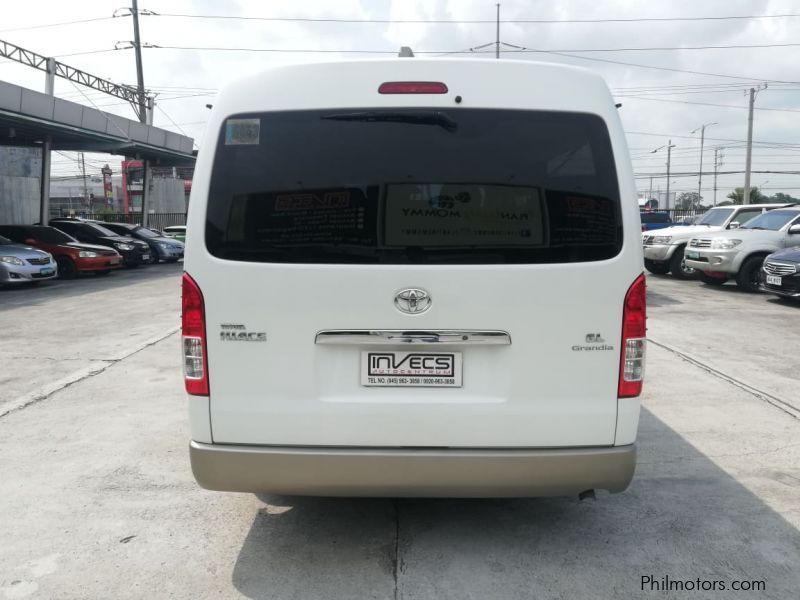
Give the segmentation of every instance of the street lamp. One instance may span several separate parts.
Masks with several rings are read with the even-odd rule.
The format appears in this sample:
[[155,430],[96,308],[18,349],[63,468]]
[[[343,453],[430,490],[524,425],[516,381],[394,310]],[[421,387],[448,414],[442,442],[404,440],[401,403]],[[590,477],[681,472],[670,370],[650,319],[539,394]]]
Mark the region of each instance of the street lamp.
[[[693,134],[699,130],[701,132],[700,155],[700,162],[698,178],[698,196],[701,196],[702,182],[703,155],[704,145],[704,136],[705,128],[719,124],[716,122],[710,122],[702,125],[691,132]],[[699,197],[698,200],[699,203]]]
[[[666,164],[667,170],[666,176],[667,180],[666,199],[667,208],[669,207],[670,191],[670,175],[671,153],[671,148],[675,147],[677,146],[672,144],[670,138],[667,145],[663,145],[655,149],[650,151],[650,153],[655,153],[663,149],[663,148],[667,148],[667,160]],[[652,187],[652,180],[651,185]]]

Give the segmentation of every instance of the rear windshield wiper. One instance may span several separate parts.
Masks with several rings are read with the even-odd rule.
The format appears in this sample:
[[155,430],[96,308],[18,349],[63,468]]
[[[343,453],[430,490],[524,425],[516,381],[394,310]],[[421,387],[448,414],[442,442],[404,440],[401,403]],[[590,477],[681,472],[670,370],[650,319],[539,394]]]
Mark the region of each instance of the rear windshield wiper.
[[458,123],[444,112],[438,111],[376,111],[364,111],[323,115],[321,119],[330,120],[367,122],[381,122],[404,123],[420,125],[437,125],[450,132],[455,132],[458,127]]

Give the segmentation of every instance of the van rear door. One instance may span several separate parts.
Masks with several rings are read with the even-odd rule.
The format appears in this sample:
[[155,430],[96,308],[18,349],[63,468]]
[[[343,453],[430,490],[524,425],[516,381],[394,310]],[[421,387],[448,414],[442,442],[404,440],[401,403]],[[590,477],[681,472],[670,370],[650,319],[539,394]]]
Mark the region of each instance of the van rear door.
[[[205,297],[212,432],[216,443],[313,446],[431,447],[549,447],[613,445],[615,432],[623,298],[635,275],[619,258],[623,246],[620,195],[611,143],[604,120],[591,114],[521,110],[357,107],[350,109],[311,110],[240,114],[227,119],[219,134],[208,196],[205,242],[210,257],[192,273]],[[413,373],[431,375],[424,381],[407,379]]]

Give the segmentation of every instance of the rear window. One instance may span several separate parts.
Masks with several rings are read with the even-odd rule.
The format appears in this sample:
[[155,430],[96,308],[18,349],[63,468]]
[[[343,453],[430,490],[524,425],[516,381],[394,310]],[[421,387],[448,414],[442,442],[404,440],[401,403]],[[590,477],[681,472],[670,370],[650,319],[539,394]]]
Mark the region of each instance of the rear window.
[[223,259],[283,263],[354,263],[449,264],[582,262],[608,259],[619,253],[622,243],[619,193],[611,144],[603,119],[593,115],[553,112],[468,109],[351,109],[343,110],[280,112],[238,115],[227,120],[218,139],[208,198],[206,244],[212,254]]
[[666,213],[650,212],[641,212],[641,223],[667,223],[671,222],[670,216]]

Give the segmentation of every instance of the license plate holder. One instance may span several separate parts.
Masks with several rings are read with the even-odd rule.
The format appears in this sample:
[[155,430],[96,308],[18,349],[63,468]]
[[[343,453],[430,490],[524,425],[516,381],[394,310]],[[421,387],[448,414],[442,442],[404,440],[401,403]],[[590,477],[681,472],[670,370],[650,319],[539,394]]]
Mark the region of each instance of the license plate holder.
[[45,276],[53,275],[55,271],[52,267],[46,267],[40,269],[40,275]]
[[463,387],[463,360],[461,352],[378,351],[361,351],[360,383],[364,387]]
[[143,254],[142,256],[142,260],[146,261],[150,259],[150,255],[148,254]]
[[686,257],[690,259],[698,259],[700,256],[698,252],[695,252],[691,251],[686,253]]
[[781,286],[782,286],[782,277],[778,276],[771,275],[767,275],[766,278],[766,283],[770,285]]

